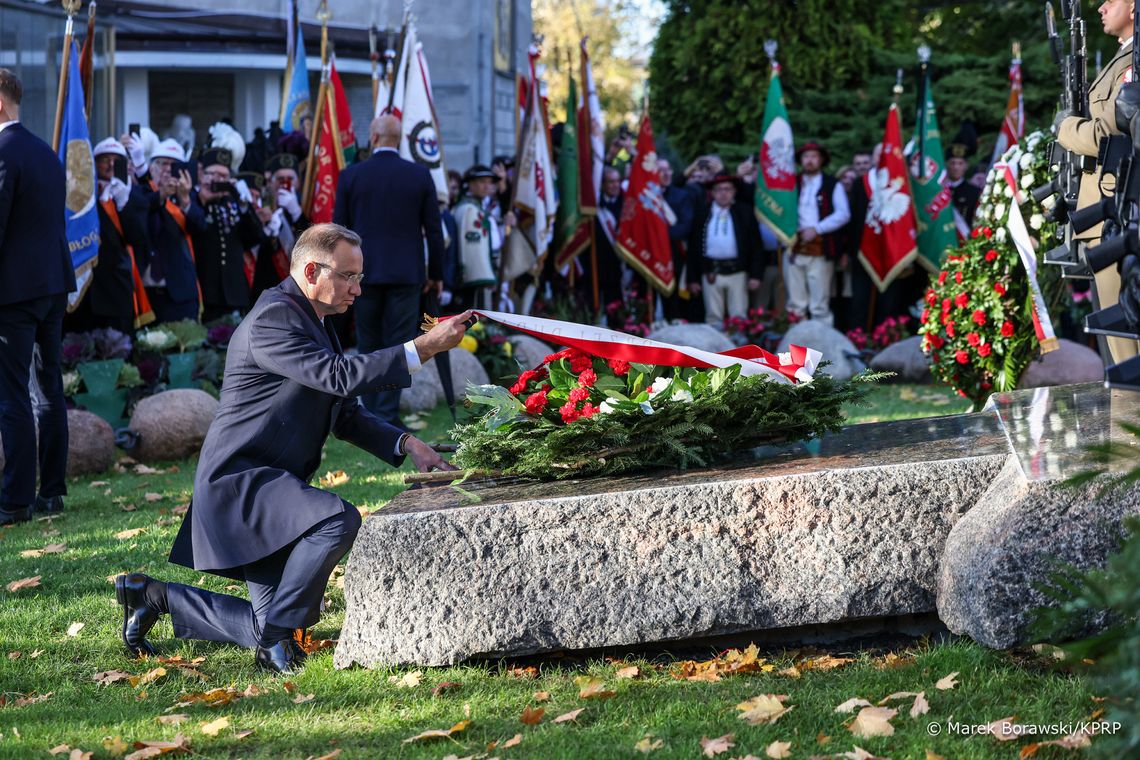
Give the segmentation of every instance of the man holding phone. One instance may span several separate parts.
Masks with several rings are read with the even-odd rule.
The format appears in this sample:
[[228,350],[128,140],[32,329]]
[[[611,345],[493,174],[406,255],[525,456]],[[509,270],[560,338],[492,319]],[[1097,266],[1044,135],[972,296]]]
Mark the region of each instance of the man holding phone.
[[233,311],[244,312],[249,308],[251,291],[244,269],[244,252],[266,242],[261,220],[257,216],[248,192],[242,197],[231,176],[233,157],[228,149],[212,147],[200,153],[199,162],[197,200],[205,212],[206,226],[192,235],[203,304],[202,321],[209,322]]
[[288,275],[292,250],[299,235],[311,226],[311,221],[303,214],[297,193],[299,186],[297,169],[298,159],[293,154],[284,153],[271,156],[264,167],[269,178],[262,196],[263,207],[271,211],[271,215],[264,229],[269,239],[261,247],[255,272],[253,286],[254,294],[278,284]]
[[135,328],[155,319],[140,279],[135,280],[139,274],[136,256],[145,255],[149,250],[145,226],[147,202],[141,191],[131,185],[127,171],[128,153],[123,144],[113,138],[107,138],[97,144],[93,150],[98,187],[98,211],[100,222],[100,241],[97,265],[93,271],[89,289],[77,308],[66,320],[83,329],[110,327],[130,335]]

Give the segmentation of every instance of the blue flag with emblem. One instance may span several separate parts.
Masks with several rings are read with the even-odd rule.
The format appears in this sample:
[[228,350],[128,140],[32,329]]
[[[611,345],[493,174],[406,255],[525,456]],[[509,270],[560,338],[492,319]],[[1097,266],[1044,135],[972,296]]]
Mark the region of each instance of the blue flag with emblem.
[[78,289],[68,297],[71,309],[79,303],[91,281],[92,270],[96,266],[100,240],[100,223],[97,205],[97,185],[93,155],[85,112],[85,98],[79,70],[79,53],[73,41],[69,57],[68,82],[60,133],[59,156],[66,173],[66,204],[65,209],[66,233]]
[[302,129],[302,119],[311,114],[309,83],[305,51],[298,14],[297,0],[291,3],[291,17],[289,22],[287,42],[287,62],[284,80],[284,91],[280,116],[281,128],[287,132]]

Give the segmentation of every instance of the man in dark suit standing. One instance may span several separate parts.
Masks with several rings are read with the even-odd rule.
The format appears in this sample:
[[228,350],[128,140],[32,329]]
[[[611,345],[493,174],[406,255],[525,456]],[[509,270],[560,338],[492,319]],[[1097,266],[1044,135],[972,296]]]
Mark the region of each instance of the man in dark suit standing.
[[365,391],[405,387],[424,361],[459,344],[469,311],[404,344],[346,357],[327,317],[345,312],[359,295],[364,263],[359,236],[336,224],[320,224],[305,230],[294,246],[289,277],[263,294],[232,336],[229,346],[219,409],[205,439],[196,472],[193,499],[170,554],[171,562],[247,582],[250,600],[174,583],[162,583],[139,573],[117,576],[117,599],[124,608],[123,640],[129,652],[139,656],[154,652],[144,637],[162,613],[170,613],[175,636],[255,647],[258,666],[284,674],[296,669],[304,655],[293,639],[294,630],[315,625],[329,574],[353,543],[361,522],[357,509],[334,494],[308,485],[320,464],[323,447],[329,432],[398,467],[409,454],[419,470],[454,469],[427,445],[372,415],[356,397]]
[[[18,123],[22,84],[11,70],[0,68],[0,347],[0,437],[3,441],[4,470],[0,496],[0,526],[30,520],[32,510],[62,511],[68,447],[68,426],[60,363],[63,318],[68,294],[77,288],[66,236],[65,217],[66,172],[53,149]],[[36,378],[40,391],[35,417],[28,388],[35,346],[40,349],[35,361]],[[40,476],[39,495],[35,495],[37,468]]]
[[[369,138],[374,153],[370,159],[346,168],[339,176],[333,221],[354,231],[361,237],[366,277],[354,308],[359,351],[366,352],[405,342],[414,336],[419,323],[421,294],[431,288],[442,293],[444,244],[435,186],[427,168],[401,158],[397,150],[401,136],[401,122],[395,117],[387,114],[372,121]],[[365,407],[387,422],[398,425],[399,391],[368,392],[362,399]],[[426,266],[424,245],[427,241]]]

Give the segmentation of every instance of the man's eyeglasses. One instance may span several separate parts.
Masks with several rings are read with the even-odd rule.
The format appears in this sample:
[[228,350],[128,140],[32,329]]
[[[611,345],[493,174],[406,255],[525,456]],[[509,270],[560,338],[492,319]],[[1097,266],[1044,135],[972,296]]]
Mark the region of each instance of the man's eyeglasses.
[[364,277],[364,273],[350,274],[342,272],[329,265],[318,262],[313,262],[318,266],[331,272],[346,281],[352,284],[360,285]]

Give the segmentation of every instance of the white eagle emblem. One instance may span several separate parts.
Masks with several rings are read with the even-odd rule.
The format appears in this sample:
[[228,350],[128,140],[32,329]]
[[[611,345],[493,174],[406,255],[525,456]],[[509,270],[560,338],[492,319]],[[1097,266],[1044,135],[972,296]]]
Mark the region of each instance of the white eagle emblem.
[[911,200],[904,187],[904,177],[891,178],[888,169],[882,168],[872,172],[872,195],[867,217],[867,223],[876,234],[881,234],[883,228],[902,218],[910,210]]

